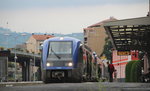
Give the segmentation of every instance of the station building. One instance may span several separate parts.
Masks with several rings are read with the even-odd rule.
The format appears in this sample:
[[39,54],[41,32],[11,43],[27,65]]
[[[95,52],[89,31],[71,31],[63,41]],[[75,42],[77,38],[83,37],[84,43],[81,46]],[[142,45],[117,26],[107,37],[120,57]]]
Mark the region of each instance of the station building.
[[26,43],[27,50],[29,53],[33,53],[37,54],[40,53],[41,49],[40,51],[41,48],[41,44],[43,43],[43,41],[49,38],[55,37],[53,35],[49,35],[43,34],[45,35],[40,35],[32,34],[32,36],[30,36]]
[[103,26],[106,22],[118,20],[113,17],[110,17],[110,18],[99,22],[95,24],[91,25],[86,28],[83,29],[84,33],[84,44],[91,48],[91,49],[94,53],[95,51],[97,55],[99,58],[102,52],[103,52],[103,48],[105,44],[105,39],[107,36],[104,26]]
[[135,60],[139,60],[139,51],[138,50],[130,51],[121,51],[113,50],[112,53],[112,63],[117,71],[117,78],[122,79],[126,78],[125,77],[125,72],[126,64],[130,61]]
[[[147,17],[141,17],[137,18],[127,19],[119,20],[106,23],[104,26],[107,32],[109,37],[110,37],[114,50],[118,50],[117,51],[113,51],[113,65],[114,63],[116,70],[117,68],[118,77],[116,78],[124,78],[125,76],[125,67],[128,61],[134,60],[141,60],[143,67],[142,65],[142,70],[139,72],[142,72],[142,75],[145,75],[150,72],[148,69],[150,68],[150,42],[149,38],[150,34],[150,16],[145,16]],[[132,54],[124,55],[117,55],[118,51],[127,52],[131,53]],[[138,58],[139,56],[137,55],[141,55],[142,52],[143,54],[143,56],[139,59]]]

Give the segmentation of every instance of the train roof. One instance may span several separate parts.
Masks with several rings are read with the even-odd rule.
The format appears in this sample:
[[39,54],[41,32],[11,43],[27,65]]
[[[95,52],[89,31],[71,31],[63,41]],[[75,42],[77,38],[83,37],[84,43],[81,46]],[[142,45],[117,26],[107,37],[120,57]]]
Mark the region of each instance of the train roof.
[[80,40],[72,37],[52,37],[54,38],[50,38],[44,41],[68,41],[81,42]]

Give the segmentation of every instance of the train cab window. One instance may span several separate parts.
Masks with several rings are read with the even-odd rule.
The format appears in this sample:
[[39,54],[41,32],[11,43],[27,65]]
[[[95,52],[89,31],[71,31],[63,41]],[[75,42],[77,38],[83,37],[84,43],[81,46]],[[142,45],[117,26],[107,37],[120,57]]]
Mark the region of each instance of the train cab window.
[[72,52],[72,48],[71,44],[73,43],[70,42],[51,42],[50,45],[49,49],[50,48],[49,54],[50,53],[54,54],[53,53],[52,51],[55,51],[55,53],[62,54],[71,54]]
[[57,56],[62,56],[66,55],[71,56],[72,54],[72,42],[68,41],[64,42],[65,41],[61,42],[63,41],[58,41],[56,42],[50,42],[49,45],[50,43],[49,48],[49,57],[56,57],[60,58]]

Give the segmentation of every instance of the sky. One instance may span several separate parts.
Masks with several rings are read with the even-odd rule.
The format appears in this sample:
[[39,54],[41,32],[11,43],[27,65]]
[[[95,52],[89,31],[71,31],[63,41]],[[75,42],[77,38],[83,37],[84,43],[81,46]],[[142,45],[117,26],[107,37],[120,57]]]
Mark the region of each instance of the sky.
[[113,17],[120,20],[120,19],[124,19],[140,17],[145,17],[147,14],[149,10],[149,0],[0,0],[0,27],[8,28],[12,30],[13,31],[20,32],[39,33],[58,33],[65,34],[83,32],[83,28],[85,28],[96,23],[109,18]]

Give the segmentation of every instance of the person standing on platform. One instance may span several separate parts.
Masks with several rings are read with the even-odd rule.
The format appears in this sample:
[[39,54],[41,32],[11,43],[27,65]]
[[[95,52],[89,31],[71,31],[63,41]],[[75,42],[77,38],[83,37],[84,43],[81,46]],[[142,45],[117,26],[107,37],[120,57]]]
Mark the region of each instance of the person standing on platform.
[[113,82],[113,78],[114,66],[113,64],[109,64],[109,62],[107,62],[108,66],[109,79],[109,82]]

